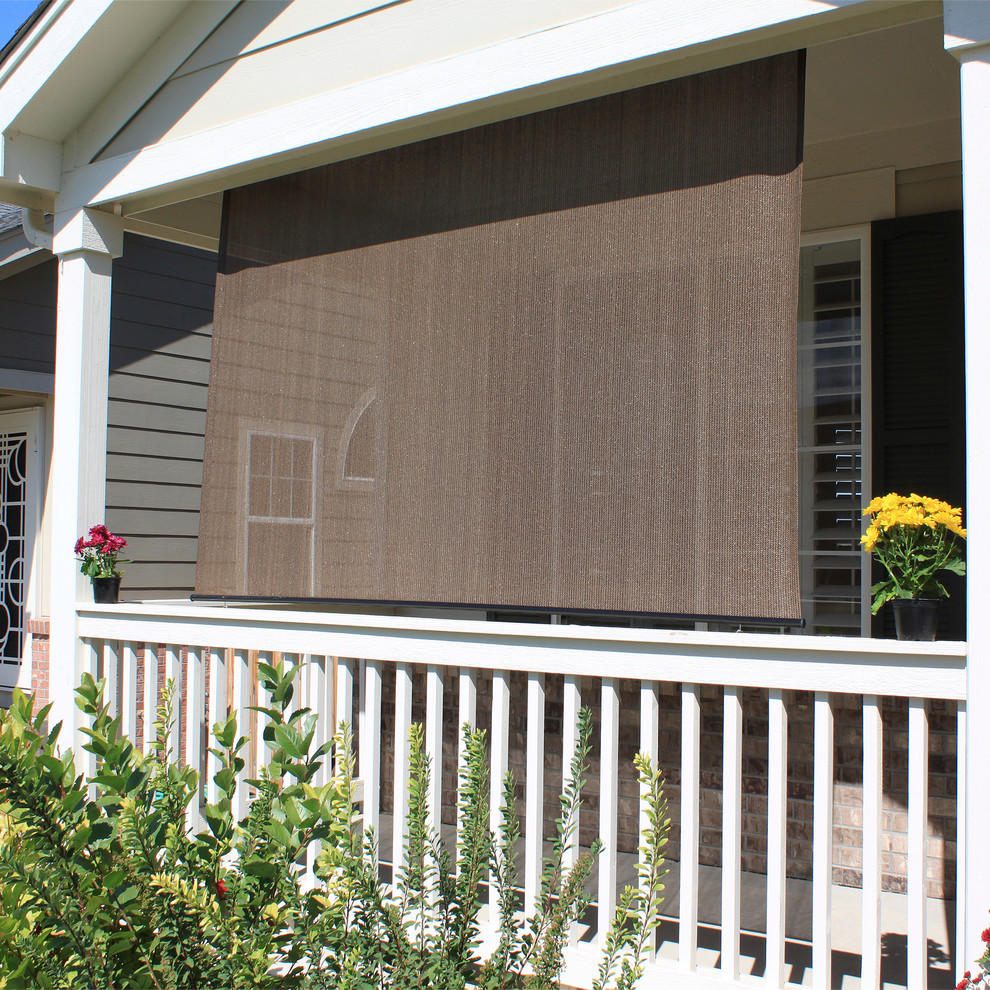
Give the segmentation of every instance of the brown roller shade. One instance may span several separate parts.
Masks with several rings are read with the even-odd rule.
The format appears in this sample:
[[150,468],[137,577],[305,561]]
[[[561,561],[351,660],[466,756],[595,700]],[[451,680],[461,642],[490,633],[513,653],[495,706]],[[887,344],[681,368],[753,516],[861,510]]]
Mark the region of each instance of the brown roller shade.
[[210,387],[197,582],[199,595],[402,602],[799,620],[796,489],[796,343],[804,55],[791,53],[476,128],[234,190],[227,196]]

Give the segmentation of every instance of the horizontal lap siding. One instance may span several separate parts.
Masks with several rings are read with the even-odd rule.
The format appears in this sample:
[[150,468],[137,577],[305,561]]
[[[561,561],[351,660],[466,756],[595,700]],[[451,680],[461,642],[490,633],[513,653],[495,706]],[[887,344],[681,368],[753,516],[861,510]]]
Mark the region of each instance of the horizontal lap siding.
[[127,565],[121,596],[132,599],[186,597],[194,587],[206,398],[209,369],[216,260],[214,254],[139,237],[127,237],[124,254],[114,265],[111,343],[111,380],[108,418],[107,524],[128,539],[134,563]]
[[[121,596],[126,600],[188,596],[194,586],[207,388],[211,342],[216,256],[210,253],[127,234],[123,256],[114,263],[108,419],[106,525],[127,538],[130,563],[126,565]],[[0,368],[54,373],[57,262],[52,260],[0,282]]]
[[0,282],[0,368],[52,375],[54,371],[55,347],[54,327],[57,286],[57,262],[51,261],[26,270]]

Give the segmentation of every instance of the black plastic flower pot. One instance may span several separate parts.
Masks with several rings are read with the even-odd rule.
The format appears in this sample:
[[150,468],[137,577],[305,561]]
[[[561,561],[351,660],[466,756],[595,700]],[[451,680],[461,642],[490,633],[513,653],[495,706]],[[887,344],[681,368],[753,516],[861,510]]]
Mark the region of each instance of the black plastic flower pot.
[[892,603],[894,612],[895,628],[897,639],[903,641],[934,641],[936,635],[938,599],[895,599]]
[[117,604],[119,599],[120,577],[115,575],[114,577],[94,577],[92,581],[94,597],[95,604]]

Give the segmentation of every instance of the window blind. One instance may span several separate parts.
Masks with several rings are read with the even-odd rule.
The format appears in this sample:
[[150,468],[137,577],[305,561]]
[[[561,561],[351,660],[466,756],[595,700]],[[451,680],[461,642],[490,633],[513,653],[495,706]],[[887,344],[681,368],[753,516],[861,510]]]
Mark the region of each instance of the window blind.
[[796,465],[796,342],[804,54],[789,53],[463,131],[230,191],[226,198],[209,399],[196,591],[202,596],[359,601],[799,621]]

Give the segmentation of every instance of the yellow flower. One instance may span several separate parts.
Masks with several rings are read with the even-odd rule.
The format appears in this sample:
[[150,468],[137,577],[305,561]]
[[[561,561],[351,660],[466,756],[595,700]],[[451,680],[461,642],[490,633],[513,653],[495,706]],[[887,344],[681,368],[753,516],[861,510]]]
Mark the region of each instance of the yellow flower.
[[873,517],[869,527],[860,542],[866,552],[871,552],[878,543],[894,539],[895,535],[886,536],[894,527],[920,528],[936,532],[942,527],[965,540],[967,532],[963,527],[961,509],[955,508],[941,500],[913,493],[909,496],[900,496],[896,492],[874,498],[869,504],[864,514]]

